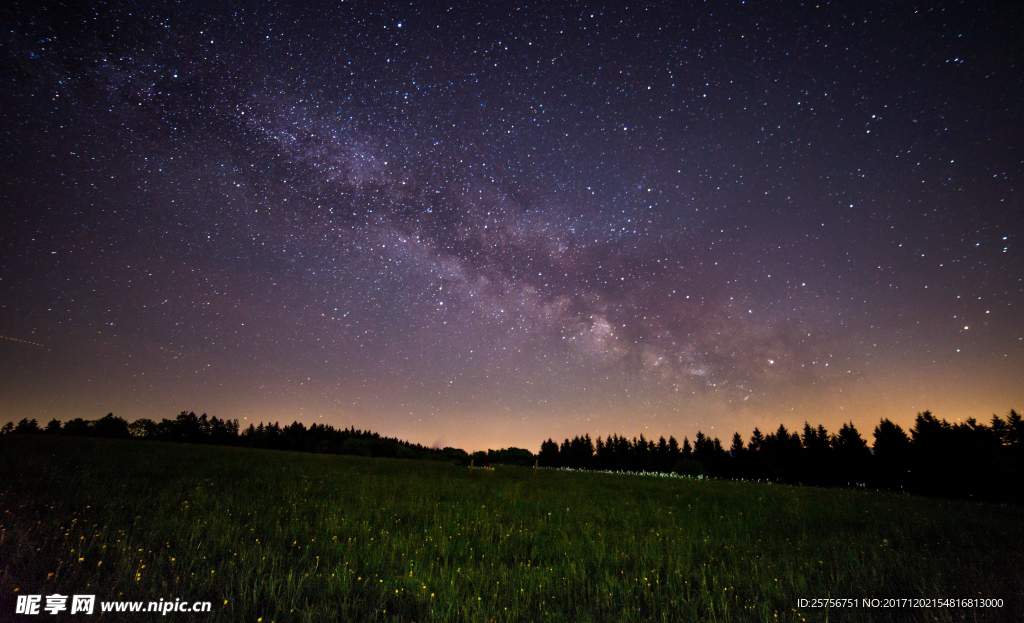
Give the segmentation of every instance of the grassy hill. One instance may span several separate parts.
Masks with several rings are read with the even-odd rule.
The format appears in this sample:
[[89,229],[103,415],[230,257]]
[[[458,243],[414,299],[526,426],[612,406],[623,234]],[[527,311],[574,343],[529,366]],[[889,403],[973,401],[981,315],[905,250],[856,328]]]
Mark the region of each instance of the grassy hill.
[[[855,598],[857,608],[828,610],[827,620],[1024,620],[1024,512],[1019,508],[868,492],[735,482],[508,468],[473,470],[441,463],[87,438],[5,436],[0,441],[0,617],[9,620],[17,594],[97,594],[97,600],[211,600],[210,614],[167,614],[173,620],[280,622],[289,621],[779,621],[826,620],[825,609],[798,608],[798,598]],[[872,608],[860,606],[862,598],[1002,598],[1003,608]]]

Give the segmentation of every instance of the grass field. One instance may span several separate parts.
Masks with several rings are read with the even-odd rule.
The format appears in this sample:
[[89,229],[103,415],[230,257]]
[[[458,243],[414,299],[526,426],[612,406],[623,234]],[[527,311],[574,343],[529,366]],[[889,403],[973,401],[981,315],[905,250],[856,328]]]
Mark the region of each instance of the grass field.
[[217,621],[826,621],[825,610],[796,607],[800,598],[999,598],[1003,608],[830,609],[826,620],[1024,620],[1024,515],[1022,509],[867,492],[731,482],[505,468],[474,470],[436,463],[147,442],[5,436],[0,447],[0,620],[55,618],[13,616],[16,594],[96,593],[97,601],[119,599],[213,601],[209,614],[134,615],[130,618]]

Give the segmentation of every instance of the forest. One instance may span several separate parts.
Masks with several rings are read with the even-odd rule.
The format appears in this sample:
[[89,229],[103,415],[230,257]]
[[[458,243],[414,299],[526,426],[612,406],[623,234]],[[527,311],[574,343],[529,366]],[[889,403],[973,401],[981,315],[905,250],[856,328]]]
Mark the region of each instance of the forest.
[[353,428],[337,429],[329,425],[262,423],[241,429],[237,421],[182,411],[173,419],[128,421],[111,413],[97,420],[74,419],[63,423],[55,419],[43,426],[27,418],[0,428],[2,434],[89,436],[196,443],[363,456],[434,460],[483,467],[497,464],[600,471],[673,474],[683,476],[751,480],[807,485],[870,488],[982,501],[1021,503],[1024,497],[1024,420],[1012,408],[1006,417],[994,415],[988,425],[971,419],[953,424],[926,411],[918,413],[909,432],[886,418],[873,429],[873,442],[870,446],[851,421],[832,434],[823,426],[806,423],[801,431],[790,431],[782,425],[768,435],[755,428],[747,441],[737,431],[726,449],[720,440],[697,432],[692,445],[690,440],[631,438],[614,434],[594,440],[587,434],[557,443],[552,438],[542,443],[538,454],[517,447],[469,453],[457,448],[431,448]]

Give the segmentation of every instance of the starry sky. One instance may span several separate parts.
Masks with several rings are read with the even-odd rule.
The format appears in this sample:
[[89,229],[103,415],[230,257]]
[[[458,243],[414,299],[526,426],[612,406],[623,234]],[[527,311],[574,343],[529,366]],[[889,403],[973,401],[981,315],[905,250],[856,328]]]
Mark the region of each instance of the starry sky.
[[0,420],[172,416],[184,409],[249,422],[277,420],[366,428],[432,446],[537,448],[542,440],[584,434],[749,436],[751,430],[853,421],[867,435],[882,416],[907,426],[925,408],[952,421],[1024,408],[1024,260],[1021,255],[1024,15],[1014,3],[369,2],[11,3],[0,15]]

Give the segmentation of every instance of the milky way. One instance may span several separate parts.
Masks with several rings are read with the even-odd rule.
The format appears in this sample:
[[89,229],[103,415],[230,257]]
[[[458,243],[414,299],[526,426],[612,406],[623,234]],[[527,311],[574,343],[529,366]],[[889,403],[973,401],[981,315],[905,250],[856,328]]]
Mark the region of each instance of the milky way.
[[0,242],[0,418],[171,417],[183,408],[243,420],[317,421],[469,449],[515,445],[535,448],[544,438],[580,434],[747,435],[753,427],[853,421],[866,432],[883,416],[906,424],[923,408],[953,420],[1021,408],[1024,395],[1024,264],[1021,260],[1022,17],[1019,9],[935,3],[927,6],[684,4],[342,3],[335,8],[237,3],[139,6],[124,2],[80,9],[30,3],[2,13],[2,227]]

